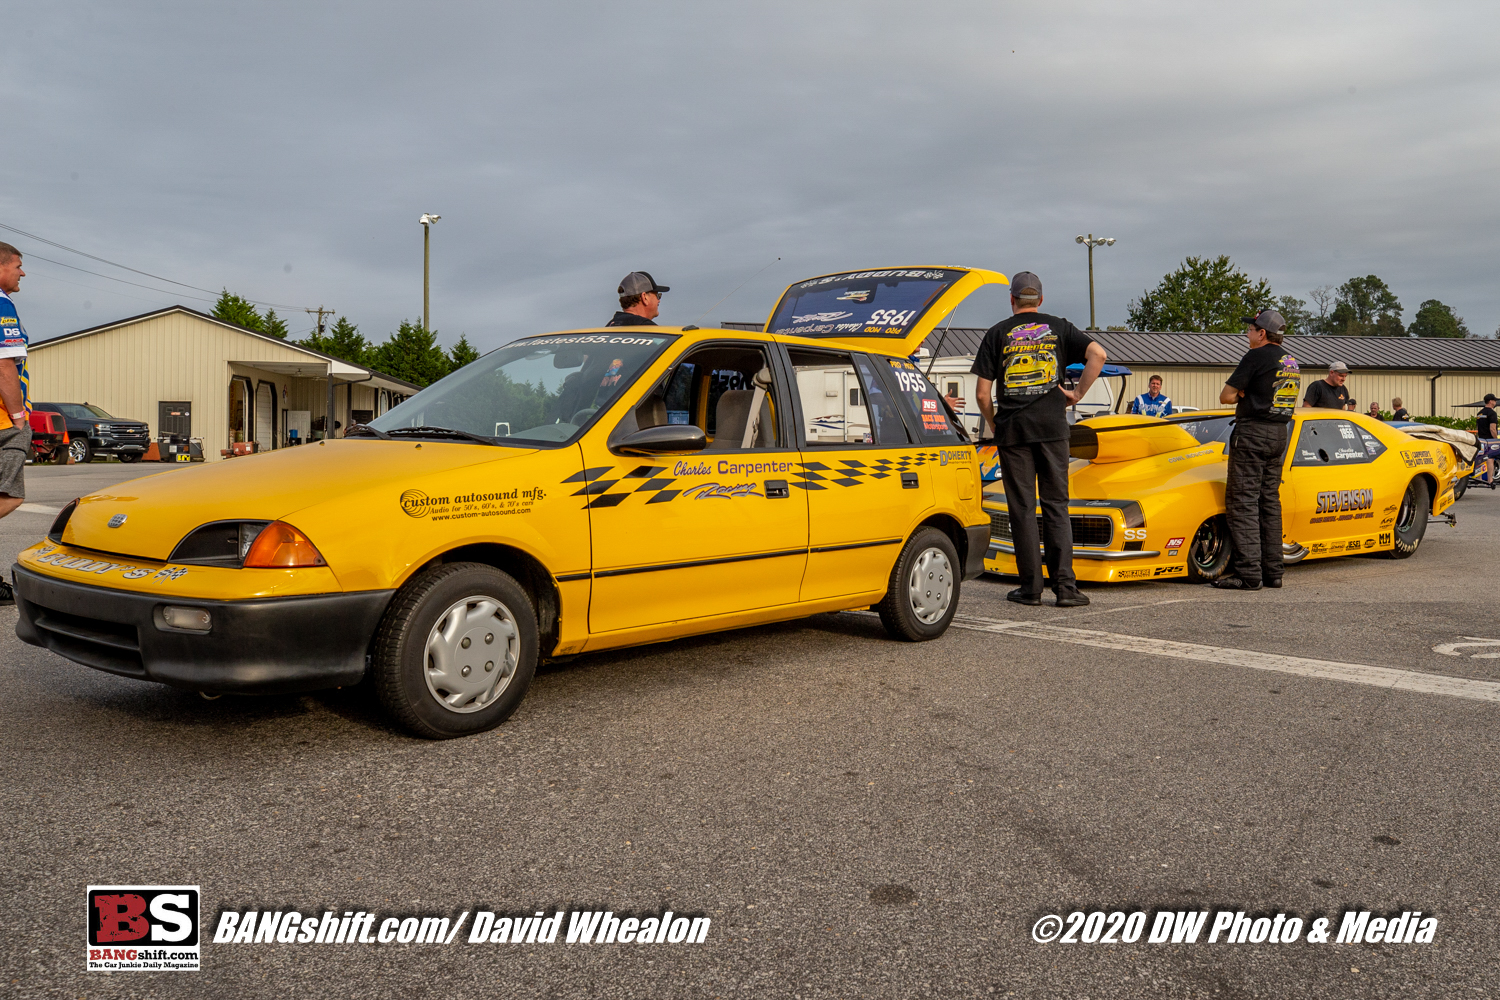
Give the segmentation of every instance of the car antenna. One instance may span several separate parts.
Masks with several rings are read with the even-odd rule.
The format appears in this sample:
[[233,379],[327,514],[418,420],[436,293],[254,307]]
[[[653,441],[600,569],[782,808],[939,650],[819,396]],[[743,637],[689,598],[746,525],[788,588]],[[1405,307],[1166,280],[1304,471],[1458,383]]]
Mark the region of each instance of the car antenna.
[[934,350],[926,372],[924,376],[929,382],[932,370],[939,355],[940,350],[944,343],[955,314],[956,314],[956,308],[950,314],[948,318],[948,322],[945,326],[942,334]]
[[779,256],[756,272],[712,305],[709,309],[705,311],[693,320],[694,325],[701,320],[751,280],[758,276],[773,265],[781,260]]

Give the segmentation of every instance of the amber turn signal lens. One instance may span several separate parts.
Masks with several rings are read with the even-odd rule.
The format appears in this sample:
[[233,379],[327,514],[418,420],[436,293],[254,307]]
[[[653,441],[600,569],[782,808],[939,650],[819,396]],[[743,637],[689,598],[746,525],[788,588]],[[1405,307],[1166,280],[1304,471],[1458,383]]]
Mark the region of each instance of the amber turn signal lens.
[[314,545],[304,534],[291,525],[278,521],[263,528],[251,545],[242,565],[247,568],[288,568],[326,566],[326,562]]

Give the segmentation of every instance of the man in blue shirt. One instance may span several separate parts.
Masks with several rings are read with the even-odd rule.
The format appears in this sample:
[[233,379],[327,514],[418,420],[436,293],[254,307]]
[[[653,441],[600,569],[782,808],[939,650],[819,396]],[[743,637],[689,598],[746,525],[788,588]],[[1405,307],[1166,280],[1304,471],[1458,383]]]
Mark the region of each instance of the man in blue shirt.
[[[29,403],[28,398],[29,380],[26,365],[28,339],[10,295],[18,291],[20,278],[24,276],[20,251],[6,243],[0,243],[0,405],[0,467],[0,519],[17,509],[24,500],[23,474],[30,447]],[[8,581],[0,576],[0,606],[14,603],[14,596]]]
[[1162,380],[1159,375],[1152,375],[1148,381],[1149,391],[1139,395],[1131,402],[1128,413],[1158,417],[1170,416],[1174,411],[1170,398],[1161,394]]

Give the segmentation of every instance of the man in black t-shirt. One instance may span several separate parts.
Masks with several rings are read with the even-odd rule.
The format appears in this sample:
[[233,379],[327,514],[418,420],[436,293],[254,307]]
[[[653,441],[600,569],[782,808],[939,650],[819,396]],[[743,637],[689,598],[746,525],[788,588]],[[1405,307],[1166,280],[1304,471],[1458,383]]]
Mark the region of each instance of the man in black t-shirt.
[[605,326],[613,326],[656,325],[654,321],[659,314],[661,298],[670,288],[657,285],[650,273],[637,271],[629,274],[622,280],[617,290],[620,301],[620,309]]
[[1404,407],[1401,398],[1397,397],[1392,399],[1392,409],[1393,413],[1392,418],[1393,421],[1409,421],[1410,417],[1408,412]]
[[[1088,605],[1089,599],[1078,591],[1072,564],[1072,539],[1068,508],[1069,427],[1065,408],[1083,397],[1108,359],[1102,346],[1065,319],[1038,312],[1043,299],[1040,279],[1032,272],[1020,272],[1011,281],[1012,317],[988,329],[970,372],[978,376],[977,395],[983,418],[993,426],[1021,586],[1007,594],[1008,600],[1027,605],[1039,605],[1044,584],[1039,549],[1045,542],[1045,565],[1060,608]],[[1059,384],[1069,364],[1084,363],[1084,371],[1072,391]],[[1034,515],[1039,495],[1042,512],[1040,533]]]
[[1351,401],[1345,383],[1349,373],[1348,367],[1343,362],[1336,362],[1329,367],[1328,376],[1312,383],[1306,393],[1305,406],[1319,408],[1348,409]]
[[[1500,401],[1494,394],[1486,394],[1483,399],[1484,405],[1476,415],[1476,436],[1483,441],[1497,438],[1497,416],[1495,404]],[[1483,467],[1480,481],[1490,485],[1494,483],[1494,463],[1489,459],[1483,459],[1481,463]]]
[[1263,584],[1277,589],[1282,585],[1283,561],[1280,495],[1282,463],[1288,439],[1288,426],[1299,395],[1301,376],[1297,360],[1281,346],[1286,322],[1276,309],[1263,309],[1254,317],[1245,318],[1249,349],[1221,392],[1220,403],[1236,405],[1236,420],[1229,444],[1225,505],[1234,552],[1232,570],[1212,583],[1222,589],[1259,590]]

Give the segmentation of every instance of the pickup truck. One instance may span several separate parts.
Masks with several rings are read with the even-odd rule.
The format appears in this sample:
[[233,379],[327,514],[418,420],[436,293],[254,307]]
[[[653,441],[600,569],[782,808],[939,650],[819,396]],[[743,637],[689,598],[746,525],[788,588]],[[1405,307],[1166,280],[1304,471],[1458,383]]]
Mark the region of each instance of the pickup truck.
[[74,463],[79,464],[91,461],[95,455],[114,455],[124,462],[135,462],[141,459],[150,444],[149,426],[143,422],[114,417],[97,405],[91,404],[38,402],[33,404],[33,411],[43,411],[61,414],[64,419],[69,439],[69,453]]

